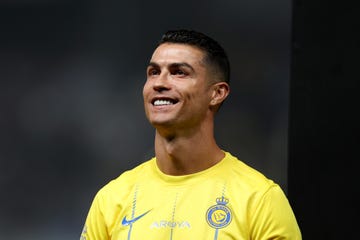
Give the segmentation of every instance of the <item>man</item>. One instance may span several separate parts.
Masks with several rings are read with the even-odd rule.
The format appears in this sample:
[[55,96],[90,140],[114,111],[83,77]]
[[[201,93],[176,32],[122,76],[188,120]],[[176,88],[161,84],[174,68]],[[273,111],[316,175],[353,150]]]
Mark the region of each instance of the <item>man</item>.
[[176,240],[230,240],[301,239],[301,234],[295,217],[287,199],[280,187],[275,183],[219,147],[214,137],[214,117],[229,93],[229,75],[230,69],[228,59],[224,50],[216,41],[201,33],[189,30],[166,31],[154,52],[147,68],[147,80],[143,89],[144,106],[147,118],[156,130],[155,135],[155,157],[133,169],[125,172],[102,188],[95,197],[87,217],[81,239],[95,240],[114,239],[141,240],[161,240],[165,239]]

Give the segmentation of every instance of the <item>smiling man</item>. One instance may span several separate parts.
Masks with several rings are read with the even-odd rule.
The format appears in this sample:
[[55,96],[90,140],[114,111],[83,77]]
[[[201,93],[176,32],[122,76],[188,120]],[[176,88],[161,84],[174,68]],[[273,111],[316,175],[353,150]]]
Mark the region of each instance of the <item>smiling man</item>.
[[97,240],[103,239],[152,240],[168,239],[173,240],[194,239],[227,240],[301,239],[301,234],[295,217],[286,196],[278,185],[218,146],[214,137],[214,118],[230,91],[229,83],[230,67],[225,51],[215,40],[199,32],[188,30],[174,30],[165,33],[152,56],[146,71],[147,79],[143,89],[144,108],[147,118],[155,129],[155,156],[141,165],[123,173],[105,186],[96,194],[88,214],[80,239]]

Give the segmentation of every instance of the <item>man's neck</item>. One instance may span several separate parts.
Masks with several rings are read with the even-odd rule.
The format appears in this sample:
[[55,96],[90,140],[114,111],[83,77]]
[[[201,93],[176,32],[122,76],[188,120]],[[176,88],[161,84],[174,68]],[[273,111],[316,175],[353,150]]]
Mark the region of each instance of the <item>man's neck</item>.
[[202,132],[197,132],[192,135],[181,135],[175,134],[164,136],[157,131],[155,137],[155,152],[158,166],[163,173],[170,175],[185,175],[195,173],[207,169],[222,160],[225,155],[216,143],[213,134],[205,134]]

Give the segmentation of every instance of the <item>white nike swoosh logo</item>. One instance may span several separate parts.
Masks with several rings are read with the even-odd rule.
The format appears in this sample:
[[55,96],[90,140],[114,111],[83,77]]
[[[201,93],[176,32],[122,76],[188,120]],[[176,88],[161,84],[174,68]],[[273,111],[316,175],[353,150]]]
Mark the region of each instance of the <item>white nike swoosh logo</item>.
[[127,226],[133,223],[138,220],[144,216],[149,212],[152,210],[148,210],[148,211],[130,220],[128,220],[127,221],[126,216],[122,219],[122,226]]

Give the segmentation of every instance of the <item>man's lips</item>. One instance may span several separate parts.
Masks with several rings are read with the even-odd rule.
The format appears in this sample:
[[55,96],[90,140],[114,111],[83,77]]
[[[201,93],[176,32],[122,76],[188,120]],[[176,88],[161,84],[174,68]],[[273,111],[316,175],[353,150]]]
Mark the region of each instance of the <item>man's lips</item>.
[[178,101],[178,100],[170,98],[162,97],[158,98],[155,98],[151,101],[152,105],[156,106],[160,106],[173,105],[177,103]]

